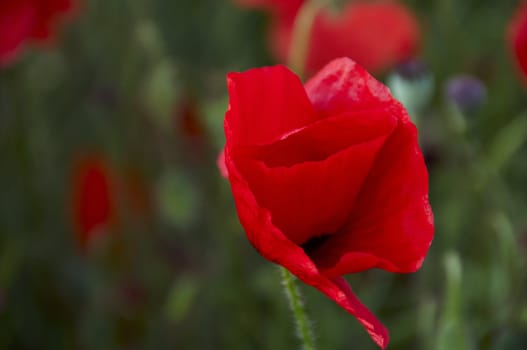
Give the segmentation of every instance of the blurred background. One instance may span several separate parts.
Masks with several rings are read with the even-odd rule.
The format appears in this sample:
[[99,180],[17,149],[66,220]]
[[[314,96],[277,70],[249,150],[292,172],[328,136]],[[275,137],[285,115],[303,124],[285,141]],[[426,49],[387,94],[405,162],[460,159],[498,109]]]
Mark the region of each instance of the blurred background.
[[[14,60],[0,69],[0,349],[298,349],[293,320],[281,287],[279,269],[259,256],[249,244],[238,221],[228,182],[220,176],[215,160],[223,144],[223,117],[228,102],[225,73],[277,63],[269,47],[269,27],[274,23],[272,10],[246,7],[226,0],[84,0],[45,45],[27,41]],[[421,42],[411,61],[375,72],[407,106],[420,131],[420,140],[430,172],[430,197],[435,216],[436,236],[422,270],[409,276],[373,270],[348,277],[356,293],[391,331],[390,349],[527,349],[527,146],[527,91],[506,40],[507,27],[518,8],[519,1],[449,0],[401,1],[417,19]],[[302,285],[320,349],[377,349],[357,321],[316,290]]]

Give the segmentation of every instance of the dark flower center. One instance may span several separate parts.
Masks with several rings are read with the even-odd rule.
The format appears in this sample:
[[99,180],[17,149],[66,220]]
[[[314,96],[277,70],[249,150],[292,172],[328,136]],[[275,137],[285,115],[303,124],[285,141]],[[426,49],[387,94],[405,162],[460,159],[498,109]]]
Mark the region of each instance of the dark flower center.
[[330,234],[322,234],[322,235],[314,237],[310,239],[304,243],[300,245],[302,247],[306,254],[308,254],[308,255],[323,244],[330,236]]

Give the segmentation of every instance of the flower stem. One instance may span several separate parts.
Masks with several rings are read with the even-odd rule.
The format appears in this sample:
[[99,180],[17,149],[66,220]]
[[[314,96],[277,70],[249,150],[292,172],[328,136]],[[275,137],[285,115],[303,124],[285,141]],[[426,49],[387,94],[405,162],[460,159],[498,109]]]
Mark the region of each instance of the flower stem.
[[294,315],[296,323],[297,334],[301,341],[303,350],[315,350],[316,348],[313,333],[311,328],[311,324],[307,316],[301,294],[295,283],[294,277],[292,275],[287,269],[281,267],[282,282],[285,289],[285,292]]
[[304,75],[305,65],[309,48],[310,36],[313,23],[318,12],[324,5],[325,0],[311,0],[306,2],[302,6],[297,14],[294,25],[292,35],[291,44],[289,52],[288,62],[291,69],[297,73],[301,77]]

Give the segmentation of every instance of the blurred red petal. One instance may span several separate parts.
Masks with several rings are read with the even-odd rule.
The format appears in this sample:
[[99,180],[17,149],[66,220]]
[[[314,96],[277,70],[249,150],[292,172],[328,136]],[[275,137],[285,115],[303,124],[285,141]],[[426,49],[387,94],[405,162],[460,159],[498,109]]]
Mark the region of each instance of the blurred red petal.
[[15,1],[8,1],[0,4],[0,63],[7,63],[13,59],[17,51],[25,40],[31,33],[36,19],[36,9],[31,5],[30,1],[17,0]]
[[276,15],[282,17],[289,17],[293,18],[300,7],[301,7],[305,0],[234,0],[234,3],[243,6],[257,8],[262,8],[268,10],[272,12]]
[[0,63],[6,64],[13,60],[19,47],[27,40],[31,39],[38,42],[45,42],[51,39],[57,22],[62,15],[72,10],[73,6],[73,0],[8,0],[0,3]]
[[[420,46],[421,36],[418,23],[411,11],[404,5],[396,1],[355,1],[348,3],[339,13],[326,9],[320,10],[314,21],[310,34],[308,51],[306,59],[306,69],[308,73],[313,74],[335,58],[346,56],[351,58],[371,72],[380,73],[397,64],[414,56]],[[276,12],[277,6],[266,6],[272,9],[273,15],[269,37],[272,52],[280,62],[287,62],[290,50],[295,18],[300,6],[297,7],[294,13],[290,12],[286,15],[282,15],[283,10]]]
[[527,2],[523,2],[517,10],[508,27],[507,35],[507,39],[514,58],[525,83],[527,83]]
[[54,30],[57,23],[60,19],[60,16],[73,9],[73,0],[35,0],[34,5],[37,10],[38,16],[32,32],[32,38],[43,41],[48,40]]
[[394,1],[364,2],[359,1],[349,3],[339,15],[327,10],[322,11],[316,19],[313,28],[307,62],[307,71],[314,73],[334,58],[345,56],[349,57],[371,72],[381,72],[398,63],[412,57],[418,48],[420,40],[420,34],[418,25],[413,15],[404,5]]
[[108,166],[102,158],[95,156],[87,156],[79,160],[74,169],[72,184],[72,201],[73,217],[79,241],[81,246],[85,246],[96,235],[101,234],[102,230],[107,229],[113,219],[115,205],[111,191],[111,180]]

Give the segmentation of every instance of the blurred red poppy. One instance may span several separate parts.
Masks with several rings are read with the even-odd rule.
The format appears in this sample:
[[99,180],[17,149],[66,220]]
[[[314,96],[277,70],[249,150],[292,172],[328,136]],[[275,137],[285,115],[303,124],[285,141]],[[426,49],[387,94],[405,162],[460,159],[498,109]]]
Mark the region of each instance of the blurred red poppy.
[[354,294],[341,275],[377,268],[400,273],[414,272],[421,266],[433,238],[433,217],[428,198],[428,175],[417,140],[417,131],[401,104],[393,99],[388,89],[350,59],[342,58],[329,64],[303,86],[299,78],[283,66],[253,69],[243,73],[230,73],[227,78],[230,101],[225,117],[226,144],[224,150],[224,159],[239,218],[251,243],[267,259],[285,267],[306,283],[318,289],[359,320],[375,342],[384,349],[388,343],[388,331]]
[[524,82],[527,82],[527,2],[523,2],[518,8],[508,27],[507,36],[508,42],[514,58],[520,71],[523,76]]
[[72,10],[73,6],[73,0],[4,0],[0,2],[0,64],[6,64],[12,61],[23,43],[29,40],[43,43],[50,40],[52,36],[59,17]]
[[71,192],[72,196],[72,204],[73,216],[77,237],[81,247],[86,247],[89,242],[98,235],[104,234],[115,221],[116,217],[115,212],[115,195],[113,192],[113,182],[110,168],[104,159],[99,156],[85,156],[78,161],[73,171],[72,188]]
[[178,107],[176,112],[177,124],[181,129],[184,135],[191,139],[199,139],[204,138],[206,133],[203,125],[200,119],[199,113],[198,106],[195,100],[190,96],[185,96]]
[[[348,3],[340,12],[335,13],[327,8],[320,10],[314,21],[311,33],[306,63],[307,72],[311,74],[317,71],[334,58],[346,56],[351,58],[371,72],[380,73],[393,66],[414,56],[420,44],[420,33],[418,23],[408,8],[397,1],[355,1]],[[289,54],[295,17],[303,2],[299,0],[290,1],[284,0],[238,0],[239,4],[264,8],[270,11],[273,17],[270,32],[270,39],[273,53],[279,61],[286,62]]]
[[257,8],[262,8],[272,12],[277,16],[283,19],[288,18],[293,20],[297,12],[304,2],[306,0],[234,0],[238,5]]
[[151,196],[147,183],[142,174],[135,167],[128,167],[116,169],[110,165],[104,157],[98,154],[81,156],[75,164],[72,175],[71,186],[71,207],[75,229],[80,246],[84,248],[97,237],[110,231],[114,231],[119,228],[123,228],[126,223],[136,226],[147,222],[153,210]]

